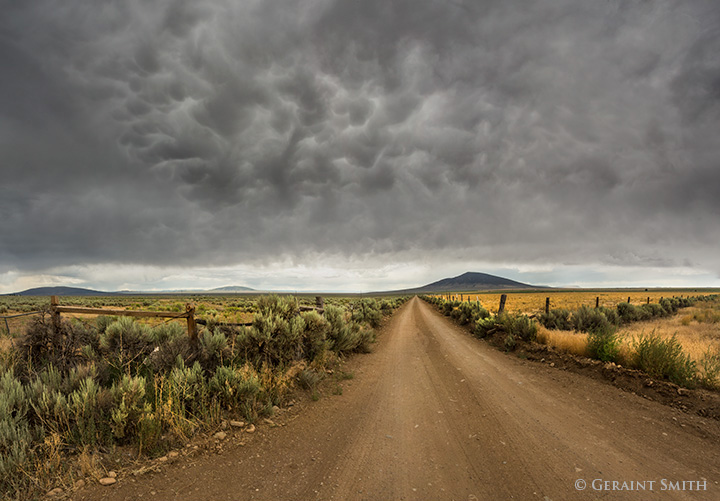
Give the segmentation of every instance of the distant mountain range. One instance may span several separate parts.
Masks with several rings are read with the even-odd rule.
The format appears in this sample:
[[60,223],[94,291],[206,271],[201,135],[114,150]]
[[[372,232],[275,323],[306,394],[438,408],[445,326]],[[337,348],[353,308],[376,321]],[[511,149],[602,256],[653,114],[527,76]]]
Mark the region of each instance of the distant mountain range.
[[214,293],[223,293],[221,292],[229,293],[252,292],[256,290],[248,287],[240,286],[226,286],[224,287],[220,287],[209,290],[205,292]]
[[41,287],[33,288],[12,294],[22,296],[98,296],[148,294],[212,294],[235,293],[254,292],[256,289],[240,286],[228,286],[211,289],[173,290],[151,291],[131,291],[125,290],[112,292],[100,291],[84,288],[57,286],[55,287]]
[[490,274],[475,272],[467,272],[456,277],[443,279],[420,287],[392,292],[410,294],[456,292],[468,292],[492,290],[531,289],[545,288],[545,286],[538,286],[523,283]]
[[[493,290],[532,289],[537,289],[546,287],[527,284],[490,274],[475,272],[468,272],[456,277],[443,279],[420,287],[402,290],[377,292],[383,294],[411,294],[457,292],[467,292]],[[259,291],[245,286],[226,286],[210,289],[198,289],[147,291],[119,291],[113,292],[99,291],[85,288],[69,287],[42,287],[29,289],[14,294],[24,296],[96,296],[119,295],[168,294],[224,294],[262,292],[283,292],[281,291]]]
[[27,296],[50,296],[54,295],[61,296],[100,296],[115,295],[119,293],[116,293],[100,291],[84,288],[58,286],[54,287],[40,287],[28,289],[27,290],[15,293],[12,295]]

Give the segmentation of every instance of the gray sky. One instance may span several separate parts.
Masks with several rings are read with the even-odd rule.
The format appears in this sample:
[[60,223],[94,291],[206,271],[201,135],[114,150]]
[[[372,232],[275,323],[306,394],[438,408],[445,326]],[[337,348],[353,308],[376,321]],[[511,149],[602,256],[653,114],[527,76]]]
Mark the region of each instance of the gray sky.
[[597,286],[638,285],[720,285],[720,4],[715,0],[542,0],[529,2],[413,0],[191,1],[0,1],[0,169],[0,293],[46,284],[139,289],[244,285],[261,288],[369,290],[417,285],[467,271],[485,271],[535,283]]

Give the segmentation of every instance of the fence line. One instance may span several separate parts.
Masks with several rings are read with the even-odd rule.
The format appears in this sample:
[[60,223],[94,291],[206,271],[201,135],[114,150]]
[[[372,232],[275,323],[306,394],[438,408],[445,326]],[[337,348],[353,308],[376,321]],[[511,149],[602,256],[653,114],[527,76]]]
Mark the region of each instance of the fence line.
[[18,314],[0,316],[0,319],[3,319],[7,332],[7,336],[12,336],[8,322],[8,319],[11,319],[26,316],[34,315],[42,313],[41,311],[35,311],[31,312],[27,312]]
[[57,329],[60,324],[60,317],[61,313],[69,313],[99,315],[124,316],[150,318],[168,318],[172,319],[187,318],[187,323],[188,335],[192,343],[197,342],[198,333],[197,324],[194,317],[195,313],[195,306],[190,303],[186,303],[186,311],[182,313],[155,311],[145,311],[93,308],[66,306],[60,306],[58,296],[51,296],[51,301],[50,310],[54,325]]
[[[93,308],[73,306],[60,306],[58,296],[50,296],[50,312],[54,327],[59,328],[62,313],[77,314],[121,316],[125,316],[145,318],[159,318],[178,319],[183,318],[187,319],[188,336],[193,343],[197,341],[198,333],[197,325],[207,325],[208,320],[195,318],[195,306],[190,303],[186,303],[186,311],[181,313],[160,311],[151,311]],[[317,311],[324,314],[324,299],[320,296],[316,296],[316,306],[299,306],[298,311]],[[10,329],[6,319],[39,314],[43,311],[34,311],[25,313],[2,316],[0,318],[4,320],[8,335],[10,335]],[[252,323],[217,323],[221,325],[244,326],[252,325]]]
[[[457,295],[445,294],[435,294],[434,297],[439,297],[447,301],[455,301],[459,298],[462,303],[464,300],[464,294]],[[509,294],[501,294],[497,314],[499,315],[505,311],[506,301]],[[544,311],[546,315],[550,313],[551,300],[550,296],[545,298]],[[595,308],[600,308],[600,296],[595,297]],[[641,299],[641,302],[645,301],[646,304],[651,304],[651,297],[648,296],[645,300]],[[467,301],[471,301],[471,295],[467,294]],[[627,297],[627,302],[631,305],[631,297]],[[662,301],[665,297],[661,296],[658,301]],[[476,295],[476,301],[479,301],[479,295]],[[534,314],[529,317],[533,319],[536,315]],[[682,294],[678,297],[682,298]],[[674,299],[677,296],[673,296]]]
[[40,311],[32,311],[34,312],[29,312],[18,314],[2,316],[0,316],[0,319],[8,319],[25,316],[26,316],[43,313]]

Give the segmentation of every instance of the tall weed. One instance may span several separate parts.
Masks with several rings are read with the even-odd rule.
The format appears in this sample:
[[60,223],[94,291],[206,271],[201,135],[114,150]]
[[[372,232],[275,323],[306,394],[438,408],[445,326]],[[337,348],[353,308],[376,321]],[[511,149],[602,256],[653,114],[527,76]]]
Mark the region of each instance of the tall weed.
[[676,336],[669,338],[663,338],[653,332],[647,335],[642,335],[635,341],[633,363],[635,367],[653,376],[667,379],[679,385],[690,387],[696,384],[696,365],[684,351]]

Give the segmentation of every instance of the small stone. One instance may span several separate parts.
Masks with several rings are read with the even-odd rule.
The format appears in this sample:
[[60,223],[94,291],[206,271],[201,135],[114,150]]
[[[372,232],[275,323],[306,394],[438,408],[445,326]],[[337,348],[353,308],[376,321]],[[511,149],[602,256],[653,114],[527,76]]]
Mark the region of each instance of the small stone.
[[117,478],[117,473],[114,471],[109,471],[107,475],[107,477],[113,478]]
[[106,486],[112,485],[116,483],[118,479],[110,477],[100,478],[99,482],[101,485]]
[[63,489],[59,487],[58,487],[49,491],[47,494],[48,497],[53,497],[59,495],[63,493]]
[[241,428],[245,426],[245,423],[241,421],[233,420],[230,421],[230,426],[235,427]]
[[246,429],[245,431],[248,433],[254,433],[255,431],[255,426],[252,424],[250,424]]
[[179,452],[175,451],[172,451],[168,453],[168,457],[171,458],[175,458],[179,456]]
[[555,367],[555,363],[553,362],[551,362],[550,365],[550,367]]
[[158,461],[162,462],[166,462],[168,461],[168,457],[167,456],[163,456],[159,458],[158,457]]
[[280,412],[280,408],[277,406],[273,406],[272,411],[273,409],[273,414],[278,414],[276,413]]
[[84,487],[86,484],[85,480],[81,479],[79,479],[74,483],[74,487],[79,489],[80,488]]
[[267,418],[264,418],[263,421],[263,423],[271,426],[275,426],[275,423],[271,420]]
[[218,440],[223,440],[225,439],[227,435],[226,432],[222,431],[221,431],[214,434],[214,438]]

